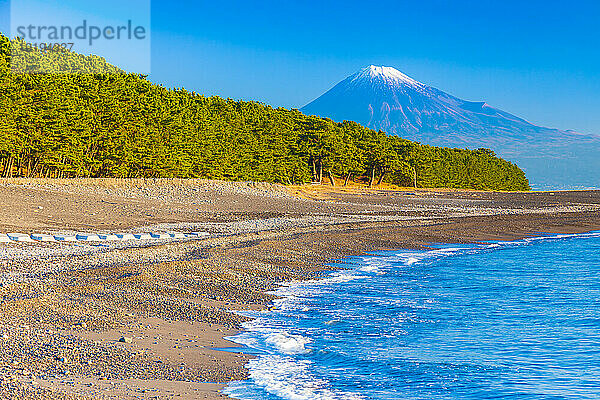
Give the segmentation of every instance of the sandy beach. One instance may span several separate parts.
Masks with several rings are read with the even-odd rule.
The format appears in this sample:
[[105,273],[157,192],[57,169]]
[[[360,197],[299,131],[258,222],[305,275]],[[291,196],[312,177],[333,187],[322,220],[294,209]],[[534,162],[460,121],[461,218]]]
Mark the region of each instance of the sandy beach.
[[217,350],[234,344],[222,338],[237,333],[245,319],[233,310],[267,308],[273,297],[265,292],[288,280],[313,278],[332,268],[327,264],[349,256],[382,249],[423,248],[433,243],[470,243],[486,240],[509,240],[544,233],[577,233],[600,229],[600,191],[505,193],[468,191],[315,186],[291,187],[261,183],[234,183],[199,180],[62,180],[0,179],[0,233],[17,232],[54,234],[76,232],[106,233],[154,231],[209,232],[209,238],[140,242],[134,245],[82,243],[0,243],[0,354],[0,398],[39,399],[210,399],[227,398],[218,392],[228,382],[245,378],[247,355]]

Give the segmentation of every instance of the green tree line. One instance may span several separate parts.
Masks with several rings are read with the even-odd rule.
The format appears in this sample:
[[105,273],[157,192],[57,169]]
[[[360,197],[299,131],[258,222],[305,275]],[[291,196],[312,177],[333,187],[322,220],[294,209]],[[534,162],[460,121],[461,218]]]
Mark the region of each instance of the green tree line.
[[[305,115],[294,109],[275,108],[259,103],[203,96],[180,88],[170,89],[149,82],[145,76],[125,73],[98,56],[85,56],[72,52],[41,51],[0,35],[0,175],[6,177],[169,177],[267,181],[287,184],[361,181],[374,186],[384,181],[406,186],[464,188],[495,190],[529,190],[529,184],[523,172],[515,165],[495,156],[489,149],[473,150],[432,147],[368,129],[354,122],[337,123],[327,119]],[[40,65],[54,73],[33,73],[29,70],[33,65],[38,71]]]

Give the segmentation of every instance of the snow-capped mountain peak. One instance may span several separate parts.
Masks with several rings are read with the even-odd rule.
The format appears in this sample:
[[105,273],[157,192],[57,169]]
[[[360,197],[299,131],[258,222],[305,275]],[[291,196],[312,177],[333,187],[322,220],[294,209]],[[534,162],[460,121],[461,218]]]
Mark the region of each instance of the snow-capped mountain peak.
[[392,67],[370,65],[370,66],[360,69],[352,78],[352,82],[363,81],[369,81],[380,80],[389,85],[394,85],[403,84],[413,86],[415,87],[424,86],[423,84],[413,79]]
[[380,130],[431,145],[475,148],[488,147],[501,156],[519,164],[524,169],[533,185],[539,187],[600,187],[600,176],[594,172],[600,168],[600,138],[536,126],[519,117],[493,107],[482,101],[467,101],[415,80],[392,67],[370,65],[361,69],[340,82],[324,94],[301,109],[305,114],[326,117],[339,122],[346,120],[355,121],[374,130]]

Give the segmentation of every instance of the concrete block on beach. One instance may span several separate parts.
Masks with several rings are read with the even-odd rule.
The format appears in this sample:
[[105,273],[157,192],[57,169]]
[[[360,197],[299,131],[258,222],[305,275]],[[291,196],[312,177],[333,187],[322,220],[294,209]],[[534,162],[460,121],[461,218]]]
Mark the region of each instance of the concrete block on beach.
[[207,232],[191,232],[186,234],[187,237],[198,238],[204,238],[209,236],[211,235]]
[[75,235],[65,234],[61,234],[57,235],[54,235],[54,239],[57,241],[66,242],[73,242],[77,241],[77,239]]
[[53,235],[43,234],[32,234],[30,238],[36,241],[48,242],[52,242],[56,241],[56,240]]
[[96,234],[83,233],[79,233],[76,235],[76,239],[82,241],[99,241],[101,240],[99,236]]
[[136,239],[143,240],[148,240],[152,239],[152,236],[148,233],[135,233],[133,234]]
[[169,236],[172,238],[177,239],[181,239],[186,238],[186,235],[184,233],[178,232],[168,232]]
[[7,235],[11,241],[22,242],[32,242],[34,241],[29,235],[20,233],[8,233]]
[[127,336],[122,336],[118,341],[118,342],[123,343],[132,343],[133,341],[133,337]]
[[136,239],[134,235],[130,233],[119,233],[115,235],[120,240],[125,241],[132,240]]
[[121,239],[115,234],[98,234],[98,238],[99,236],[100,240],[111,241],[117,241]]
[[158,233],[152,232],[154,233],[150,233],[151,237],[154,239],[169,239],[172,237],[167,233]]

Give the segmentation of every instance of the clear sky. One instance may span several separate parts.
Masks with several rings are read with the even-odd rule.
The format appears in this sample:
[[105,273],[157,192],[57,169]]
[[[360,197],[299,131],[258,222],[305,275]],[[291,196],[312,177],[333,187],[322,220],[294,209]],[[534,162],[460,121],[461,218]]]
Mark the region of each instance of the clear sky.
[[[184,87],[204,94],[261,101],[276,106],[301,107],[359,68],[371,64],[392,66],[416,79],[468,100],[483,101],[541,125],[600,134],[600,1],[504,0],[341,1],[337,0],[303,1],[177,1],[153,0],[152,5],[152,81],[168,86]],[[0,0],[0,30],[8,33],[7,0]]]

